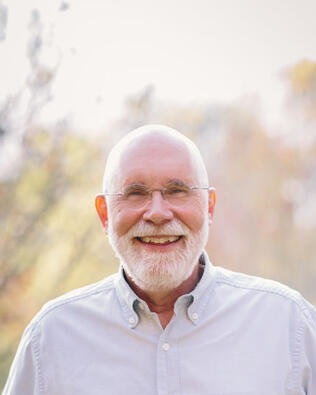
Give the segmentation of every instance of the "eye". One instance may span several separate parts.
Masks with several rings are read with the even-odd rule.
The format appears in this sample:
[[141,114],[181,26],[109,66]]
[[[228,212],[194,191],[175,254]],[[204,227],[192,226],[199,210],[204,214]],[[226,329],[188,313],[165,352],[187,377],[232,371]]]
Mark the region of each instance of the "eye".
[[135,199],[146,196],[148,194],[146,190],[142,188],[138,188],[134,189],[130,189],[124,192],[124,197],[127,199]]
[[185,192],[185,190],[178,188],[173,188],[168,192],[172,194],[177,194]]
[[186,196],[188,192],[188,188],[177,186],[169,186],[171,187],[167,187],[165,193],[169,196]]
[[129,191],[127,194],[127,196],[136,196],[142,194],[142,191]]

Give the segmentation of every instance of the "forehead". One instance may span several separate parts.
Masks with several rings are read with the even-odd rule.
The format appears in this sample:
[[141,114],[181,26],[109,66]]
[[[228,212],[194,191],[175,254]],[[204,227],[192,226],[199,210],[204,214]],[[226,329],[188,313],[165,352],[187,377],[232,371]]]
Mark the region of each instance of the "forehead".
[[118,181],[120,187],[125,186],[131,183],[140,182],[152,186],[159,186],[164,185],[169,181],[176,179],[191,184],[198,183],[198,165],[195,157],[186,145],[181,141],[173,140],[159,136],[157,137],[145,138],[139,141],[131,142],[121,153],[117,171]]

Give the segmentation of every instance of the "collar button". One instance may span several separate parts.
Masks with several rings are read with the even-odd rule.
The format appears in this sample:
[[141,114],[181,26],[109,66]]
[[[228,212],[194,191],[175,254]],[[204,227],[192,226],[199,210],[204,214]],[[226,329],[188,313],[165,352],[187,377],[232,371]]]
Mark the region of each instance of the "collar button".
[[192,319],[195,320],[199,319],[198,318],[198,314],[197,313],[193,313],[192,315]]

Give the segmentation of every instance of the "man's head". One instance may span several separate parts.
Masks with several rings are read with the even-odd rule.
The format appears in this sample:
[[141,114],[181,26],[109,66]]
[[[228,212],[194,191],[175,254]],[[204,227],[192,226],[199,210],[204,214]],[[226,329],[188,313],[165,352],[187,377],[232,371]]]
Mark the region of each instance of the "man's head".
[[104,176],[103,191],[107,198],[99,194],[96,199],[96,207],[103,225],[108,233],[111,245],[120,259],[127,275],[137,286],[144,290],[166,290],[176,288],[190,276],[207,241],[209,222],[213,215],[215,200],[215,191],[207,191],[208,181],[207,173],[199,151],[191,141],[173,129],[159,125],[149,125],[135,130],[122,139],[113,149],[108,158]]

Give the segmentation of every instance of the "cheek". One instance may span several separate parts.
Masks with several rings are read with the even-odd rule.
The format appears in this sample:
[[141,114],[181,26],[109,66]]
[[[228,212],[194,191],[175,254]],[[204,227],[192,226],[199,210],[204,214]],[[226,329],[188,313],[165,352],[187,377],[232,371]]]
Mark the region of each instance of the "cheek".
[[109,218],[113,225],[113,229],[115,233],[119,236],[124,236],[141,218],[139,211],[127,209],[118,206],[114,206],[109,209]]
[[[123,207],[119,204],[108,204],[109,212],[109,219],[112,223],[114,232],[119,236],[123,236],[136,224],[141,221],[144,211],[140,210],[130,209]],[[183,223],[192,231],[198,231],[202,228],[204,223],[207,218],[207,202],[201,201],[201,199],[195,199],[190,204],[177,209],[173,209],[174,217]]]
[[207,208],[205,204],[203,204],[199,201],[200,202],[194,202],[187,207],[183,207],[181,211],[179,210],[176,216],[181,221],[192,231],[196,231],[200,230],[203,226],[204,223],[207,219]]

